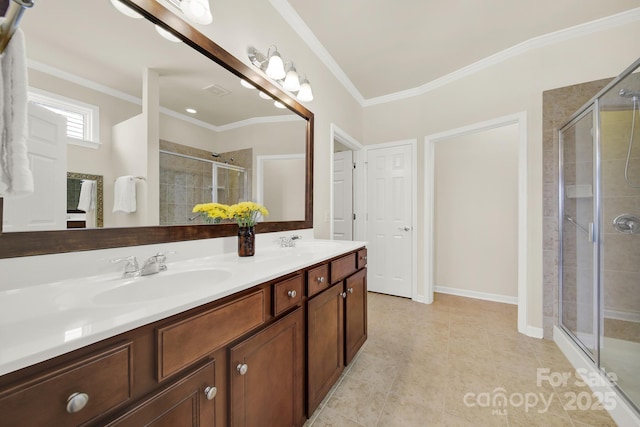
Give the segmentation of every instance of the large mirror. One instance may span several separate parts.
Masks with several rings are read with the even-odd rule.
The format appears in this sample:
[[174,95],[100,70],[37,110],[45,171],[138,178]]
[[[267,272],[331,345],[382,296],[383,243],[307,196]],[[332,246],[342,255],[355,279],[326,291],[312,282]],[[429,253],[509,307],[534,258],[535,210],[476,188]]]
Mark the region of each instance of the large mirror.
[[[200,225],[204,220],[191,212],[195,204],[214,201],[228,204],[250,199],[264,204],[272,214],[257,227],[258,232],[311,228],[313,114],[267,80],[216,45],[179,18],[172,3],[153,0],[123,1],[147,19],[133,19],[117,11],[108,0],[85,2],[40,2],[25,12],[21,25],[25,36],[28,61],[30,138],[59,137],[60,153],[35,173],[36,191],[30,199],[3,199],[0,257],[19,256],[234,235],[235,225]],[[68,220],[69,191],[79,199],[82,188],[68,189],[67,173],[103,177],[101,230],[97,221],[87,222],[84,229],[73,228]],[[170,41],[160,36],[157,27],[164,28],[182,41]],[[241,85],[240,78],[250,83],[251,89]],[[77,132],[77,120],[84,128]],[[74,117],[80,107],[80,120]],[[47,206],[36,211],[33,206]],[[93,218],[97,212],[86,212]]]

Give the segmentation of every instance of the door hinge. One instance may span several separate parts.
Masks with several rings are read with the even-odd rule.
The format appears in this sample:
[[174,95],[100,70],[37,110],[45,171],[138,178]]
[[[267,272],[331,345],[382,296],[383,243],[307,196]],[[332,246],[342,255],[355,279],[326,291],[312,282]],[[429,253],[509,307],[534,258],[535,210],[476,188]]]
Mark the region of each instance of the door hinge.
[[353,217],[354,222],[356,219],[356,215],[354,212]]

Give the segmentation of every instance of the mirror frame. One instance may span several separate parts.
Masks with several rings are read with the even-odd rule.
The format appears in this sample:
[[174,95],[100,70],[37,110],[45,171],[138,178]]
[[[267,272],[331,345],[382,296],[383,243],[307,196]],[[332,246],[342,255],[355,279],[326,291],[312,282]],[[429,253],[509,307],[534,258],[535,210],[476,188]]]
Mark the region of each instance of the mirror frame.
[[[233,224],[175,226],[159,226],[60,230],[52,231],[2,233],[3,205],[3,198],[0,197],[0,259],[28,256],[93,250],[194,240],[233,236],[237,234],[237,226]],[[234,74],[239,78],[251,81],[256,87],[282,102],[292,111],[307,121],[306,134],[306,146],[305,219],[300,221],[282,222],[263,222],[256,225],[256,232],[261,233],[313,228],[313,156],[314,114],[277,86],[191,26],[155,0],[120,0],[124,3],[140,13],[149,21],[162,27],[181,39],[184,43]]]

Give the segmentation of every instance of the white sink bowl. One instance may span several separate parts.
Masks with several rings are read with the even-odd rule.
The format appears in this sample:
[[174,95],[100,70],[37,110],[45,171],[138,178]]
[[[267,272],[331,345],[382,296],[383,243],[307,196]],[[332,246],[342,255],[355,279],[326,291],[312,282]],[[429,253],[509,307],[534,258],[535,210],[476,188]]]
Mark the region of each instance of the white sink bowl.
[[152,275],[125,279],[121,279],[117,286],[101,292],[94,296],[93,301],[98,305],[132,304],[163,299],[167,299],[210,291],[218,287],[232,276],[232,272],[222,269],[200,269],[196,270],[180,271],[174,272],[169,270]]

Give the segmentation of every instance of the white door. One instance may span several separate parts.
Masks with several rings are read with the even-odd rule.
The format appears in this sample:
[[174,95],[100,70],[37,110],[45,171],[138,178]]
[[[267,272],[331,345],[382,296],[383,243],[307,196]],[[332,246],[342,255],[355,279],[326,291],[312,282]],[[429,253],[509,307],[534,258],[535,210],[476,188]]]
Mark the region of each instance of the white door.
[[333,239],[338,240],[353,240],[353,152],[348,150],[334,153],[333,168],[333,233]]
[[34,193],[26,197],[5,199],[4,206],[3,232],[55,230],[66,229],[66,178],[67,174],[66,131],[66,122],[65,118],[33,103],[28,103],[28,154],[34,180]]
[[368,251],[368,283],[370,291],[405,297],[412,297],[413,257],[413,241],[414,237],[413,224],[414,193],[413,160],[413,145],[404,143],[367,150],[367,229]]

